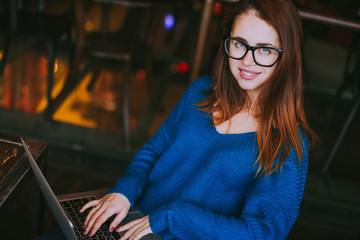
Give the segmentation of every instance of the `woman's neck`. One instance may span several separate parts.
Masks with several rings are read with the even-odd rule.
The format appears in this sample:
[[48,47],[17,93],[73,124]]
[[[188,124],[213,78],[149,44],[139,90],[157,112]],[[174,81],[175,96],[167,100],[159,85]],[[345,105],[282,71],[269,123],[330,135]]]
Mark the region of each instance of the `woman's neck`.
[[215,126],[218,133],[225,134],[237,134],[249,132],[253,132],[257,130],[257,122],[253,115],[252,116],[252,111],[241,111],[233,116],[228,120],[220,124]]
[[[225,134],[237,134],[249,132],[253,132],[257,130],[257,122],[256,118],[257,108],[257,103],[258,91],[247,91],[248,96],[247,101],[238,113],[235,114],[229,119],[220,124],[216,125],[216,129],[218,133]],[[216,116],[217,114],[215,111],[214,115]]]

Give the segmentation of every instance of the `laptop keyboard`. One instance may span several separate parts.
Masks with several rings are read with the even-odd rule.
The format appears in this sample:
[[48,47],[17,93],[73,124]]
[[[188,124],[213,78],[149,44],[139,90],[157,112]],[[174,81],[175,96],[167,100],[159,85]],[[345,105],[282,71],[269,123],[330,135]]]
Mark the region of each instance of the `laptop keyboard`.
[[70,220],[72,221],[75,232],[78,239],[93,240],[103,240],[118,239],[122,236],[115,231],[111,233],[109,230],[109,225],[110,227],[111,220],[106,221],[95,234],[91,237],[83,235],[83,224],[85,221],[87,215],[90,210],[88,209],[83,213],[78,212],[82,207],[84,205],[88,202],[95,199],[93,196],[88,198],[72,199],[73,200],[60,201],[61,205],[67,214]]

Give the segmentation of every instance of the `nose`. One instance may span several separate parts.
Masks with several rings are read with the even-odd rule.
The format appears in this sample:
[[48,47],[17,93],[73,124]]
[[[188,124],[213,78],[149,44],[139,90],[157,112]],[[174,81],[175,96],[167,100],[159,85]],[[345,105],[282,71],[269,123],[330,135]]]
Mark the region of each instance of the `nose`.
[[254,65],[255,63],[253,57],[252,52],[250,49],[242,59],[243,64],[246,65]]

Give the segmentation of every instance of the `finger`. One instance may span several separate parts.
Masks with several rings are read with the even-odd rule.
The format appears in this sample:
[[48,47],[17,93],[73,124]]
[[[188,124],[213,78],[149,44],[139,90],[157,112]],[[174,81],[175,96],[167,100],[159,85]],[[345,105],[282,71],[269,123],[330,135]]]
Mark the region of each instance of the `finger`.
[[96,211],[100,209],[98,208],[93,207],[89,212],[84,222],[84,227],[85,229],[90,227],[87,227],[90,223],[94,221],[93,216]]
[[113,232],[115,229],[121,222],[125,217],[127,213],[127,211],[123,210],[114,218],[114,219],[111,223],[109,227],[110,232]]
[[147,223],[146,219],[142,219],[139,223],[135,225],[126,232],[121,239],[140,239],[142,235],[143,236],[147,235],[149,232],[149,230],[147,230]]
[[105,208],[102,208],[95,210],[92,214],[91,218],[90,218],[88,223],[85,228],[84,235],[86,235],[86,233],[89,233],[89,236],[93,236],[100,227],[111,215],[108,211],[105,210]]
[[146,235],[150,234],[151,233],[153,232],[151,231],[150,227],[144,226],[140,229],[139,229],[135,232],[134,233],[132,237],[133,240],[139,240]]
[[95,200],[91,201],[84,205],[80,210],[80,212],[84,212],[87,208],[97,206],[99,204],[100,200]]
[[136,227],[138,228],[136,229],[135,229],[131,237],[129,238],[134,239],[139,239],[143,236],[149,234],[151,232],[149,223],[148,222],[146,218],[144,218]]
[[130,222],[116,229],[117,232],[120,232],[128,230],[139,223],[140,221],[141,223],[142,218],[138,219],[137,219]]
[[131,239],[130,237],[132,236],[134,231],[137,229],[136,226],[136,224],[134,227],[129,229],[125,232],[124,231],[124,235],[120,238],[120,240]]
[[[103,207],[105,201],[100,201],[100,203],[96,206],[91,209],[88,214],[87,218],[85,219],[84,226],[84,235],[87,235],[88,232],[93,232],[92,228],[93,228],[96,221],[99,221],[99,216],[101,216],[105,211],[106,213],[107,209],[106,207]],[[100,227],[102,223],[105,222],[110,214],[108,213],[109,214],[105,214],[103,218],[103,222],[102,222],[99,227]],[[95,233],[97,230],[96,228],[96,230]]]
[[102,210],[98,211],[99,209],[92,208],[89,212],[85,220],[84,225],[84,230],[83,234],[86,235],[87,235],[93,226],[94,223],[97,218],[97,216],[101,213],[99,212]]
[[[104,211],[99,209],[103,206],[107,199],[107,196],[106,196],[102,198],[101,199],[92,201],[87,204],[90,205],[86,207],[90,208],[88,207],[93,207],[89,212],[84,222],[84,227],[83,227],[85,230],[90,223],[92,219],[93,215],[97,210]],[[86,229],[89,230],[89,229],[90,228]]]
[[110,209],[102,208],[100,209],[106,209],[103,211],[99,209],[97,211],[92,218],[94,221],[89,223],[89,225],[91,224],[89,235],[89,236],[93,236],[105,221],[114,214]]
[[101,206],[108,200],[109,196],[107,195],[106,195],[100,199],[97,199],[89,202],[83,206],[80,210],[81,213],[83,211],[90,207],[94,207],[96,206],[100,207]]
[[[138,232],[145,227],[146,227],[146,219],[144,218],[136,220],[135,220],[125,225],[128,225],[125,229],[124,227],[123,231],[127,230],[123,236],[122,235],[121,239],[133,239],[133,238],[136,234]],[[130,225],[132,226],[128,228],[127,228]]]

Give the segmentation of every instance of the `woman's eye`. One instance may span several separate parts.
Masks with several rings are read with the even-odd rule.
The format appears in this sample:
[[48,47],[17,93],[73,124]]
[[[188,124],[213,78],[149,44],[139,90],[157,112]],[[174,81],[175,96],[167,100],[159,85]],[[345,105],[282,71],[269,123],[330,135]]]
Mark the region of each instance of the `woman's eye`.
[[260,48],[261,53],[268,54],[270,54],[271,53],[271,49],[267,48]]
[[242,42],[237,42],[236,41],[235,46],[239,48],[243,48],[246,47],[244,43]]

